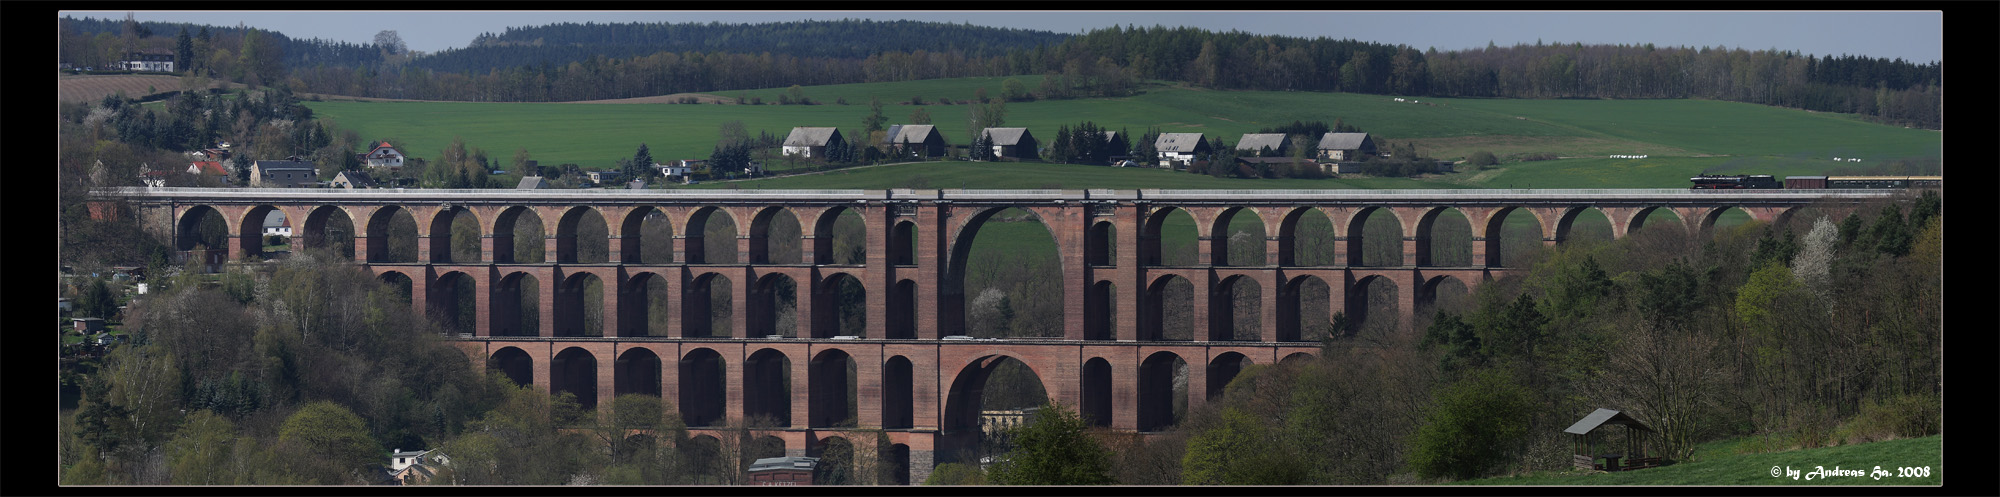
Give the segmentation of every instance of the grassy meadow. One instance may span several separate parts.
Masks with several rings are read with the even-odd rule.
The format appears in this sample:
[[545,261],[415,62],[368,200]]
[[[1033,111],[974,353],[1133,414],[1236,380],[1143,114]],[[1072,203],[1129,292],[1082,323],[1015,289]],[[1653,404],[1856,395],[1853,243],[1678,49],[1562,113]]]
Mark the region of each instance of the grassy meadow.
[[[1871,165],[1831,162],[1831,157],[1860,157],[1868,161],[1941,156],[1941,132],[1869,124],[1849,115],[1809,112],[1749,104],[1694,100],[1569,100],[1417,99],[1419,103],[1397,102],[1387,96],[1334,93],[1206,90],[1155,84],[1130,97],[1009,103],[1005,126],[1027,126],[1046,141],[1058,127],[1085,120],[1138,134],[1155,125],[1165,132],[1201,132],[1233,141],[1259,128],[1299,121],[1344,121],[1367,129],[1379,142],[1410,142],[1434,158],[1458,158],[1483,149],[1497,154],[1548,153],[1571,159],[1506,163],[1499,169],[1442,175],[1417,182],[1402,180],[1326,180],[1305,186],[1281,180],[1217,180],[1158,171],[1159,179],[1080,168],[1029,170],[1030,164],[978,164],[984,172],[909,173],[905,171],[864,169],[792,183],[774,179],[757,188],[890,188],[922,180],[937,188],[1039,188],[1047,184],[1085,184],[1066,188],[1541,188],[1682,187],[1690,175],[1702,172],[1752,172],[1782,175],[1823,174],[1833,168]],[[859,134],[870,96],[882,99],[888,124],[907,123],[917,107],[906,103],[916,96],[949,143],[967,143],[967,105],[938,103],[939,98],[968,101],[980,87],[997,97],[1003,77],[808,87],[803,92],[822,105],[765,105],[626,103],[308,102],[316,115],[358,133],[365,140],[398,139],[414,157],[435,157],[455,136],[503,161],[522,147],[543,164],[576,163],[587,169],[604,169],[645,143],[659,160],[707,157],[724,122],[740,120],[751,133],[765,132],[782,138],[794,126],[837,126],[851,139]],[[773,103],[785,88],[712,93],[730,99],[740,95]],[[1611,154],[1647,154],[1649,159],[1608,159]],[[1040,77],[1019,77],[1032,90]],[[1030,177],[1007,178],[1023,171]]]
[[[1776,452],[1741,454],[1733,450],[1745,440],[1737,439],[1712,442],[1698,446],[1691,461],[1657,468],[1625,472],[1539,472],[1535,474],[1471,480],[1456,483],[1467,485],[1807,485],[1815,486],[1890,485],[1936,486],[1942,484],[1942,434],[1928,437]],[[1836,468],[1843,471],[1857,470],[1872,474],[1878,466],[1888,474],[1880,478],[1843,476],[1807,480],[1804,475],[1820,467],[1830,471]],[[1898,475],[1898,467],[1928,467],[1928,476],[1906,477]],[[1772,477],[1773,467],[1797,469],[1801,474],[1797,480],[1787,476]]]

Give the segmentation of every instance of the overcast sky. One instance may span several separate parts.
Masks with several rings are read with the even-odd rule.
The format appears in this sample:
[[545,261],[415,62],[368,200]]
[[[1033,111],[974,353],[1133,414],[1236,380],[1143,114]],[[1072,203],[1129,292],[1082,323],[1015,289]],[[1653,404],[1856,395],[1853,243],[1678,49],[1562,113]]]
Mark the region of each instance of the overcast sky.
[[[1488,12],[1340,12],[1318,11],[1189,12],[1185,11],[937,12],[873,12],[863,11],[785,12],[449,11],[133,11],[140,21],[185,22],[230,26],[239,24],[278,31],[294,38],[320,38],[366,44],[381,30],[395,30],[411,49],[429,52],[462,47],[481,32],[499,33],[508,28],[563,22],[699,22],[752,23],[821,19],[909,19],[1076,33],[1117,25],[1196,27],[1216,31],[1236,30],[1262,34],[1339,38],[1449,50],[1521,43],[1643,44],[1793,50],[1812,55],[1862,55],[1919,62],[1942,61],[1944,12],[1934,11],[1797,12],[1636,12],[1632,11]],[[122,19],[126,11],[69,11],[62,15]]]

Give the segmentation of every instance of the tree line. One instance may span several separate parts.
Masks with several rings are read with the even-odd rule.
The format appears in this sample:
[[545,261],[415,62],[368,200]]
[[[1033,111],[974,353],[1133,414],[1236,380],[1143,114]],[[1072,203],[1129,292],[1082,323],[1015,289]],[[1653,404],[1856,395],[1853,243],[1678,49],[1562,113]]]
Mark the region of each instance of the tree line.
[[801,58],[863,59],[880,52],[907,51],[909,47],[928,47],[931,51],[956,52],[978,59],[1038,45],[1060,43],[1071,35],[1031,30],[903,20],[885,21],[861,20],[807,21],[746,24],[702,23],[559,23],[538,26],[510,27],[499,33],[481,33],[465,48],[440,51],[412,64],[436,71],[476,73],[525,65],[560,65],[598,55],[618,59],[647,56],[668,48],[676,52],[694,51],[786,55]]

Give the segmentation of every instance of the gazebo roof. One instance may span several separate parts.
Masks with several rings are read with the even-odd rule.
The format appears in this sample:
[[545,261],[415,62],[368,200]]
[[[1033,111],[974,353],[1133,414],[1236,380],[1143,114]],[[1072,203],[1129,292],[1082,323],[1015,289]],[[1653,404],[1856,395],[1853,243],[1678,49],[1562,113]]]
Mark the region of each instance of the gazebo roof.
[[1586,434],[1605,424],[1619,424],[1650,432],[1656,431],[1643,423],[1619,411],[1600,408],[1564,430],[1565,433],[1581,435]]

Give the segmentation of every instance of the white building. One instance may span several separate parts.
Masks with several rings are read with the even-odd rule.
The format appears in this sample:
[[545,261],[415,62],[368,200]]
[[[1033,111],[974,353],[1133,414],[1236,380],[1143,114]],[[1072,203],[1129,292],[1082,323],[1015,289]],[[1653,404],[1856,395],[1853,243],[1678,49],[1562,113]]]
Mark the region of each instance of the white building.
[[159,72],[174,72],[174,56],[170,54],[133,52],[122,62],[127,70],[136,71]]
[[451,462],[449,457],[440,451],[434,450],[402,451],[398,449],[392,451],[388,466],[388,478],[401,485],[414,485],[427,483],[436,474],[438,469],[449,466]]
[[783,144],[782,153],[786,155],[796,155],[804,157],[823,157],[828,147],[843,144],[844,140],[837,128],[829,127],[794,127]]
[[368,152],[360,155],[361,162],[372,168],[387,168],[393,170],[400,170],[404,164],[404,156],[386,141],[380,143]]
[[1209,146],[1205,140],[1202,133],[1163,133],[1156,139],[1155,148],[1162,165],[1173,162],[1192,162],[1197,154],[1209,153]]
[[288,218],[280,212],[273,210],[266,218],[263,223],[263,235],[267,236],[272,235],[277,235],[287,237],[292,237],[293,228]]

